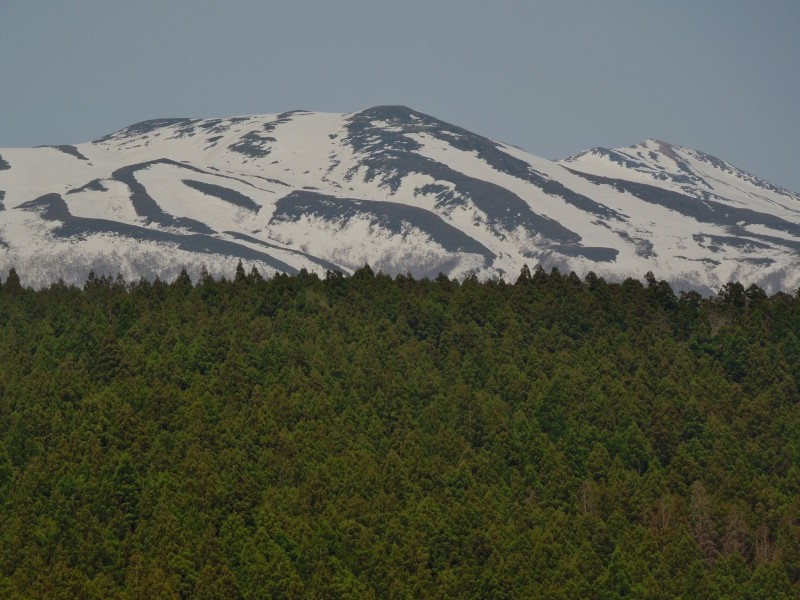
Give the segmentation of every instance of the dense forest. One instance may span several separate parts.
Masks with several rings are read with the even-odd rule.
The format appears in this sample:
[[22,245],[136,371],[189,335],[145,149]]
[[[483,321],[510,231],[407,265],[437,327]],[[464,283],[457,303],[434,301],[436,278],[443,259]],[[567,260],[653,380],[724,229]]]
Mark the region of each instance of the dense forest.
[[348,277],[339,274],[262,277],[239,266],[231,279],[191,281],[185,272],[173,282],[130,282],[91,275],[82,289],[58,284],[44,290],[24,289],[13,271],[0,283],[0,598],[602,598],[798,598],[800,589],[800,297],[729,283],[713,299],[674,290],[654,277],[617,283],[525,268],[515,282],[388,277],[365,266]]

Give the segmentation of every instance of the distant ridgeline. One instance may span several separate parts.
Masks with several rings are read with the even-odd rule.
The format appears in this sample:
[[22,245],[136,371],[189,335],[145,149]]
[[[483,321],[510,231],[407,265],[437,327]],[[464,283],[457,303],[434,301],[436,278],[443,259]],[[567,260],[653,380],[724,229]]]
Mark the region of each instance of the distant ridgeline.
[[59,284],[37,291],[24,288],[13,270],[0,285],[0,597],[169,598],[435,597],[542,598],[793,598],[800,594],[800,294],[775,294],[731,282],[710,300],[692,292],[678,294],[653,276],[619,283],[524,268],[516,282],[387,277],[364,266],[348,278],[336,272],[265,278],[240,266],[229,281],[204,275],[194,284],[185,272],[171,283],[91,276],[82,289]]
[[547,160],[405,106],[387,105],[345,114],[293,111],[277,114],[200,119],[172,118],[142,121],[88,143],[30,148],[0,148],[0,210],[4,211],[0,240],[0,274],[16,266],[25,285],[44,288],[59,280],[81,286],[89,273],[121,273],[128,279],[174,280],[183,265],[195,281],[203,264],[216,279],[230,274],[239,260],[257,267],[263,274],[337,271],[350,274],[367,262],[377,271],[434,279],[439,272],[460,280],[474,273],[479,279],[514,278],[525,263],[586,275],[591,272],[615,282],[653,270],[676,290],[694,290],[709,296],[730,280],[757,285],[769,293],[794,291],[800,284],[800,194],[775,186],[725,161],[696,150],[650,139],[623,148],[593,148],[559,161]]

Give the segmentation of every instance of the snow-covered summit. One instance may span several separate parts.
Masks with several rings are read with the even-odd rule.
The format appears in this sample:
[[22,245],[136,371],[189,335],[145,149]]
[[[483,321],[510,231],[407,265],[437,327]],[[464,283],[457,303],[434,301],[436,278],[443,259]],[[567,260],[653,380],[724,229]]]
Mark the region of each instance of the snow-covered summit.
[[82,282],[89,271],[137,277],[174,277],[183,266],[195,275],[204,264],[211,273],[230,274],[238,259],[264,272],[338,269],[348,272],[366,263],[388,273],[410,272],[418,276],[447,275],[514,278],[524,262],[617,279],[652,272],[680,286],[712,290],[733,279],[774,290],[800,286],[800,197],[706,154],[653,139],[619,149],[595,148],[560,161],[549,161],[403,106],[380,106],[349,114],[294,111],[280,114],[203,119],[158,119],[137,123],[89,143],[26,149],[0,149],[0,269],[16,266],[26,284],[46,285],[58,279]]
[[800,195],[765,181],[725,161],[705,153],[654,139],[648,139],[628,147],[612,149],[595,148],[573,155],[560,162],[564,165],[583,172],[599,175],[633,178],[667,189],[671,189],[703,199],[710,194],[724,200],[745,205],[754,202],[774,202],[796,216],[800,210]]

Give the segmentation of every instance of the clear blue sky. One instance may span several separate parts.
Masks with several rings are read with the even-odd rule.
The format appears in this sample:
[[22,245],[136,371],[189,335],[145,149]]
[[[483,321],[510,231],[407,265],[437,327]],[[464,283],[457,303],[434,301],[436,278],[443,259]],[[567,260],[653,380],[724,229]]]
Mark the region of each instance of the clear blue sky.
[[349,112],[377,104],[404,104],[541,156],[557,158],[594,146],[618,147],[653,137],[712,153],[777,184],[800,192],[800,0],[482,0],[45,0],[0,0],[0,147],[83,142],[137,121],[157,117],[196,117],[280,112],[293,109]]

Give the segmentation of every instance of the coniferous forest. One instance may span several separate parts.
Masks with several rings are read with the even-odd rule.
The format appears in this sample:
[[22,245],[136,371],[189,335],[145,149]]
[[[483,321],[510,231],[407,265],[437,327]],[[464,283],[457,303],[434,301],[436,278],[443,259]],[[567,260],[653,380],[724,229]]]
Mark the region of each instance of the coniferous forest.
[[363,267],[347,278],[340,274],[263,277],[240,266],[230,280],[203,277],[129,284],[117,278],[90,276],[83,289],[58,284],[39,292],[24,288],[13,270],[0,284],[0,590],[2,598],[497,598],[683,598],[776,599],[800,597],[800,297],[729,283],[713,299],[674,291],[654,277],[611,284],[597,277],[524,269],[516,282],[388,277]]

